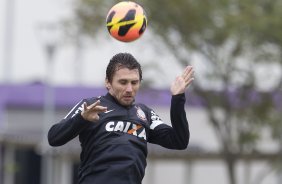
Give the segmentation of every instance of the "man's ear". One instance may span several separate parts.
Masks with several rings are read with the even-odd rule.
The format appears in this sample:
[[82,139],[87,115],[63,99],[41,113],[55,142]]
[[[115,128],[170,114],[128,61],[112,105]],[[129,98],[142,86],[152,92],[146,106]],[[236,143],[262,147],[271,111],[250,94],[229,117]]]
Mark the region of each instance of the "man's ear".
[[107,89],[108,91],[111,87],[111,85],[109,81],[107,80],[109,79],[105,79],[105,86]]

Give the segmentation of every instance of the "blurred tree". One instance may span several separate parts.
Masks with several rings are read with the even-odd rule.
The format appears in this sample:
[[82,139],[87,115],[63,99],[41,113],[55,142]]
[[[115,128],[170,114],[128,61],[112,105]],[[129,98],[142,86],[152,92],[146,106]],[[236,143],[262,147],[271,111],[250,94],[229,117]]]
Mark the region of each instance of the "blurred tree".
[[[228,171],[231,184],[236,184],[235,171],[235,165],[239,155],[250,153],[255,153],[256,143],[260,137],[260,130],[266,123],[273,129],[273,133],[281,141],[281,118],[278,112],[279,107],[274,103],[272,91],[281,92],[282,76],[282,36],[281,32],[282,24],[280,20],[282,16],[281,6],[282,2],[278,0],[267,1],[263,0],[213,0],[203,0],[199,1],[193,0],[144,0],[137,2],[145,8],[149,22],[149,27],[160,39],[181,65],[185,66],[189,64],[196,65],[200,63],[204,66],[201,72],[196,73],[196,80],[193,85],[193,92],[202,98],[211,124],[215,131],[222,146],[222,151]],[[105,15],[111,6],[120,1],[114,0],[76,0],[75,10],[77,25],[86,35],[95,36],[105,22]],[[194,56],[199,57],[201,61],[193,61]],[[277,72],[273,72],[274,67]]]

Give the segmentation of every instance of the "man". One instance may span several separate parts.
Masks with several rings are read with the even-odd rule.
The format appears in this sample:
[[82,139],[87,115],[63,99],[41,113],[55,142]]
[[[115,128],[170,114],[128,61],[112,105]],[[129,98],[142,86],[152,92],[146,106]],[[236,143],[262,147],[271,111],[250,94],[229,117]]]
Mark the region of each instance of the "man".
[[95,97],[84,99],[75,106],[64,119],[51,127],[48,134],[48,138],[50,146],[61,146],[77,136],[79,136],[82,150],[80,158],[79,181],[80,184],[141,184],[145,172],[147,152],[147,142],[160,145],[170,149],[185,149],[188,144],[190,135],[184,107],[185,101],[185,90],[193,80],[193,68],[190,66],[186,67],[182,75],[178,76],[172,84],[170,90],[172,95],[170,112],[172,127],[164,123],[154,111],[145,105],[140,103],[135,103],[135,96],[139,89],[142,78],[142,73],[141,66],[131,54],[125,53],[120,53],[112,57],[107,67],[105,83],[108,93],[104,96]]

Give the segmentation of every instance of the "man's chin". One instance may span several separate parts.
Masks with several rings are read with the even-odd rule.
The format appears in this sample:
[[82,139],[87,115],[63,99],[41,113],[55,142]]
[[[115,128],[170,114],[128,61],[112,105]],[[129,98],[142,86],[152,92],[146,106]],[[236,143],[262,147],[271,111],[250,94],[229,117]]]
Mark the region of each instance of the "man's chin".
[[133,104],[134,100],[130,99],[132,100],[124,100],[120,103],[125,106],[129,106]]

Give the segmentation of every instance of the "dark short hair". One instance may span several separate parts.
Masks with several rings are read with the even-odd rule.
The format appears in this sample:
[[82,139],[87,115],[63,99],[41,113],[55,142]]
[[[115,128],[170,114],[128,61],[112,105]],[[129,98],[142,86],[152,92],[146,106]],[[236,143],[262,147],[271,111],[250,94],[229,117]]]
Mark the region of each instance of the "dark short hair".
[[114,75],[116,71],[122,68],[127,68],[131,70],[136,69],[138,69],[140,82],[142,79],[142,71],[141,66],[139,63],[131,54],[127,53],[118,53],[112,57],[107,67],[106,72],[106,80],[107,78],[109,82],[112,82],[113,78]]

